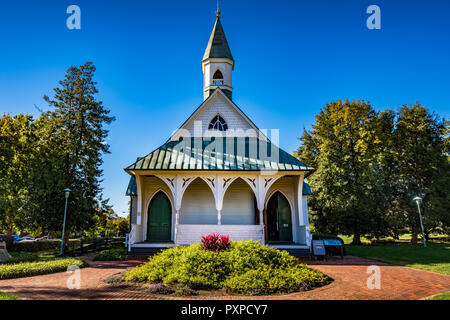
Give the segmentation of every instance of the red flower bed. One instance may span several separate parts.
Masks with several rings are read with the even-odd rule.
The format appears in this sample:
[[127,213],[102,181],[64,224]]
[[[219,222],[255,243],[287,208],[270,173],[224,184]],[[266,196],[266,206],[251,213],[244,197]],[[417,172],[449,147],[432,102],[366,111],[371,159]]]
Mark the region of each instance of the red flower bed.
[[204,250],[215,251],[225,250],[229,248],[230,244],[230,241],[229,236],[225,236],[218,234],[213,233],[205,236],[202,236],[202,245]]

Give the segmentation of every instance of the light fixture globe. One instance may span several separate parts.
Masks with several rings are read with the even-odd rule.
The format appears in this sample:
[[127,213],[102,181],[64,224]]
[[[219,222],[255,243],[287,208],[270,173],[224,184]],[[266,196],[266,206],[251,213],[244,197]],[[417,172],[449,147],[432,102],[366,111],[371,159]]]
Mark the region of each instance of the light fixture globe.
[[69,197],[71,190],[72,189],[67,188],[64,190],[66,199]]

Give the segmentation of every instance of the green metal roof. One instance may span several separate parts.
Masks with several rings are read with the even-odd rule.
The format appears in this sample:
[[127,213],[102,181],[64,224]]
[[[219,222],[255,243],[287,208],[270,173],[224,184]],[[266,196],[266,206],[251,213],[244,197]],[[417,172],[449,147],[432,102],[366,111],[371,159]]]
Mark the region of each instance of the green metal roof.
[[308,183],[304,180],[303,183],[302,194],[305,195],[311,195],[312,193],[311,189],[310,188]]
[[[280,148],[268,141],[262,141],[258,139],[240,138],[219,138],[208,140],[200,138],[195,138],[178,141],[169,141],[146,156],[137,160],[137,161],[125,169],[126,171],[135,170],[198,170],[243,171],[277,170],[280,171],[313,171],[314,169],[308,166]],[[277,161],[271,160],[271,150],[279,154]],[[266,144],[266,151],[264,151],[264,144]]]
[[217,16],[215,24],[208,43],[206,50],[204,54],[203,61],[209,58],[228,58],[234,61],[233,57],[226,38],[223,28],[220,21],[220,17]]
[[126,195],[129,196],[133,195],[137,195],[137,186],[136,181],[134,177],[131,177],[127,188]]

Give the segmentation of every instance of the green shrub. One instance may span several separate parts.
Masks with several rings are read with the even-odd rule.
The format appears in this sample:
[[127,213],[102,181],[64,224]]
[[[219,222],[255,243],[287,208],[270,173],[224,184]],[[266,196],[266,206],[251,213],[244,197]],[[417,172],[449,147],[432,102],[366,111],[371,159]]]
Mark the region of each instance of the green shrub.
[[121,248],[113,248],[106,250],[102,251],[94,257],[94,261],[116,261],[125,260],[126,258],[127,253],[127,249],[123,247],[119,247]]
[[181,287],[183,288],[178,288],[173,294],[173,295],[178,296],[194,296],[198,295],[198,293],[197,291],[187,287]]
[[1,292],[0,293],[0,300],[22,300],[19,297],[12,295]]
[[165,250],[157,254],[147,263],[128,272],[127,271],[126,281],[132,281],[149,282],[153,283],[162,282],[166,284],[180,284],[194,288],[221,288],[226,277],[231,271],[228,259],[228,255],[223,252],[207,251],[202,249],[201,245],[196,244],[188,247],[177,247]]
[[38,261],[39,257],[36,253],[32,252],[10,252],[11,259],[7,261],[0,261],[0,264],[9,264],[27,262]]
[[225,287],[228,292],[244,294],[268,294],[297,291],[327,284],[330,279],[321,272],[299,264],[297,259],[286,252],[260,244],[254,241],[232,242],[230,249],[222,251],[204,251],[199,243],[186,247],[176,247],[165,250],[152,257],[148,262],[126,273],[125,280],[129,281],[159,283],[175,286],[183,286],[193,289],[217,289]]
[[234,276],[227,279],[224,286],[229,293],[235,293],[249,295],[264,295],[280,293],[288,293],[307,290],[311,288],[324,285],[328,282],[327,277],[319,271],[303,265],[299,265],[289,269],[274,269],[266,268],[254,270],[250,270],[243,274]]
[[10,264],[0,265],[0,280],[6,279],[17,278],[40,275],[58,272],[66,271],[69,266],[75,265],[81,268],[87,266],[87,263],[80,259],[69,258],[71,259],[58,259],[49,261],[41,262],[27,262],[14,264]]

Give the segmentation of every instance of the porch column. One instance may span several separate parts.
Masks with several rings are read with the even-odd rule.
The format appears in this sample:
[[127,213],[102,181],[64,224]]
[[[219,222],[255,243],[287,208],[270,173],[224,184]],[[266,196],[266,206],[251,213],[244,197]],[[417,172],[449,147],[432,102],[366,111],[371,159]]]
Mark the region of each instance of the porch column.
[[143,193],[141,179],[141,175],[140,177],[137,173],[135,176],[137,188],[137,214],[136,223],[137,225],[141,225],[142,223],[142,211]]
[[296,207],[298,214],[298,226],[305,226],[306,224],[305,218],[305,214],[303,211],[303,189],[304,173],[303,173],[298,176],[298,178],[296,182],[296,191],[297,209]]
[[179,211],[181,210],[177,209],[176,208],[175,219],[174,236],[174,242],[176,245],[177,241],[177,234],[179,222]]
[[217,215],[218,223],[216,224],[221,225],[221,210],[217,210]]
[[263,209],[258,209],[259,213],[259,217],[260,225],[262,226],[264,225],[263,216]]
[[176,227],[179,223],[179,211],[181,210],[176,210],[175,221],[175,222]]
[[179,223],[181,206],[182,196],[183,192],[182,179],[180,176],[176,175],[174,178],[173,194],[174,198],[175,208],[175,220],[174,237],[174,241],[175,245],[177,245],[178,227]]

